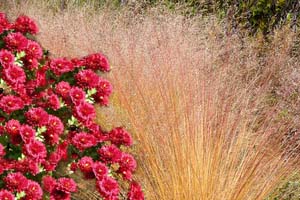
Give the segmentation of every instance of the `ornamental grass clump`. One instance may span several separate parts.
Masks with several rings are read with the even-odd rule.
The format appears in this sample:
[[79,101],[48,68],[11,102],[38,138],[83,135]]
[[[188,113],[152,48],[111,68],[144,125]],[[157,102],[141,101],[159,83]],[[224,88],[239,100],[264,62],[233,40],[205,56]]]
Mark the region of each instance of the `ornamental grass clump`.
[[[110,66],[106,57],[100,53],[91,54],[82,58],[50,58],[47,51],[42,48],[39,43],[34,40],[34,35],[38,33],[38,27],[32,19],[24,15],[18,17],[13,24],[9,22],[4,13],[0,13],[0,110],[0,199],[11,200],[17,199],[28,200],[50,199],[55,200],[66,200],[71,198],[71,194],[77,191],[77,183],[68,176],[76,171],[80,171],[85,179],[95,179],[95,188],[104,200],[117,200],[122,195],[131,200],[137,200],[144,199],[140,185],[131,177],[137,166],[134,157],[125,151],[132,145],[132,136],[122,127],[114,128],[110,131],[103,131],[101,127],[95,123],[96,113],[94,104],[105,106],[109,103],[109,97],[112,92],[112,87],[109,81],[104,79],[101,74],[110,71]],[[61,165],[65,166],[62,174],[58,169]],[[128,183],[125,187],[124,182]],[[128,193],[124,195],[127,189]],[[118,182],[122,182],[122,186]]]

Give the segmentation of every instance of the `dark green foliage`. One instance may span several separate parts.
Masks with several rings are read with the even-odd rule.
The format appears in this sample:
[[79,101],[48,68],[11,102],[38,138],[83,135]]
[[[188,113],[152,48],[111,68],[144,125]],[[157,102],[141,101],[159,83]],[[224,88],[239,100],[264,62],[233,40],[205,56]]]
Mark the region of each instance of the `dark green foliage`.
[[294,30],[299,26],[300,10],[300,1],[296,0],[51,0],[45,0],[54,11],[62,11],[68,8],[68,6],[73,5],[81,7],[82,6],[88,5],[92,8],[97,9],[104,7],[109,7],[113,9],[128,8],[133,8],[137,11],[136,6],[139,12],[143,12],[152,7],[161,6],[171,11],[175,11],[188,17],[196,15],[208,15],[212,14],[217,16],[221,19],[225,19],[229,30],[246,30],[253,34],[261,32],[265,35],[271,32],[277,27],[279,27],[284,24],[289,23]]
[[266,199],[264,200],[299,200],[300,198],[300,181],[299,174],[295,174],[290,180],[281,186],[276,190]]
[[242,27],[247,28],[253,33],[260,31],[264,34],[267,34],[273,30],[277,27],[280,26],[286,22],[291,22],[291,26],[295,26],[297,18],[299,18],[299,11],[300,1],[278,0],[251,0],[249,1],[232,1],[235,3],[230,3],[225,7],[221,9],[229,10],[230,9],[234,10],[233,14],[234,16],[232,19],[237,21]]
[[[155,1],[158,2],[162,2],[169,8],[174,8],[176,4],[178,6],[184,7],[186,12],[184,14],[188,15],[193,14],[200,14],[204,15],[211,14],[215,14],[220,17],[226,19],[229,23],[230,28],[236,29],[237,27],[249,30],[253,34],[257,32],[257,31],[261,31],[264,35],[270,33],[275,28],[284,24],[287,22],[291,24],[292,28],[297,28],[297,22],[300,16],[300,2],[297,0],[230,0],[226,1],[222,0],[218,0],[214,1],[210,0],[168,0],[166,1]],[[151,4],[153,4],[153,0],[151,0]]]

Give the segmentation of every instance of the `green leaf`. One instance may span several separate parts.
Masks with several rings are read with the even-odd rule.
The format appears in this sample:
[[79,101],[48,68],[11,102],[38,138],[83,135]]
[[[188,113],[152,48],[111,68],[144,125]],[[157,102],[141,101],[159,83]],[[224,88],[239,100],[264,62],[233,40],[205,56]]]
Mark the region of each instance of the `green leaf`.
[[0,79],[0,87],[3,88],[7,88],[8,86],[4,80],[2,79]]
[[91,96],[93,95],[97,93],[97,92],[96,88],[92,88],[92,89],[87,90],[86,99],[87,102],[92,104],[96,102],[95,101],[93,97]]
[[97,92],[96,88],[92,88],[92,89],[87,90],[87,95],[88,97],[93,95],[94,94],[98,93]]
[[19,60],[18,60],[13,63],[20,67],[23,67],[23,61]]
[[22,160],[25,159],[25,155],[22,153],[18,159],[18,160]]
[[18,200],[22,198],[23,197],[25,197],[26,193],[24,191],[20,191],[22,192],[16,193],[16,199]]
[[87,99],[86,97],[86,102],[90,103],[91,104],[95,103],[95,101],[93,97],[88,97]]
[[72,115],[70,119],[68,119],[68,125],[70,126],[75,125],[79,125],[78,120],[73,116]]
[[25,51],[20,51],[22,52],[17,52],[16,55],[16,60],[20,60],[22,58],[26,55]]
[[60,108],[67,106],[66,105],[62,98],[60,97],[59,96]]
[[45,132],[47,130],[46,126],[41,126],[43,127],[38,127],[37,131],[37,135],[41,135],[41,133]]
[[44,142],[45,140],[44,136],[42,135],[38,135],[34,138],[37,140],[41,142]]
[[39,173],[46,171],[45,170],[44,168],[40,163],[38,167],[39,167]]

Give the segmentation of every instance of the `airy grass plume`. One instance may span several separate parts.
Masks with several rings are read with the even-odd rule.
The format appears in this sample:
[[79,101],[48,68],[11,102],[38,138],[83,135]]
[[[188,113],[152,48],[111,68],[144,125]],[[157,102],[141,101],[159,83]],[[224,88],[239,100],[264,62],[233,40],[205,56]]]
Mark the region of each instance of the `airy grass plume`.
[[[286,152],[286,146],[283,137],[292,125],[280,117],[276,105],[266,105],[266,93],[277,77],[283,65],[289,63],[287,47],[279,48],[278,52],[268,52],[261,48],[259,42],[240,40],[236,35],[228,36],[214,18],[206,19],[186,19],[179,16],[153,11],[145,15],[135,15],[130,11],[91,10],[87,5],[80,8],[69,6],[62,13],[46,9],[49,4],[31,1],[20,6],[10,5],[8,12],[11,16],[23,12],[39,21],[42,33],[39,39],[45,47],[58,55],[78,56],[100,50],[107,55],[114,68],[108,78],[112,83],[115,93],[110,107],[98,110],[98,121],[109,130],[112,126],[125,125],[133,133],[137,142],[135,151],[139,166],[137,177],[143,184],[147,199],[167,200],[171,199],[230,200],[262,200],[285,179],[297,169],[297,156],[291,156],[292,151]],[[262,57],[261,52],[267,52]]]

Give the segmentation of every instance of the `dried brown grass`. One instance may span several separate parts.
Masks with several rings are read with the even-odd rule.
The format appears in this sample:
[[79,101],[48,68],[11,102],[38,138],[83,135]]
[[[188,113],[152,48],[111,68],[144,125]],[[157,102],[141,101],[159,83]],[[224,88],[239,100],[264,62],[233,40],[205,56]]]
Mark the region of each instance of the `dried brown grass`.
[[234,35],[228,36],[218,22],[212,17],[208,19],[186,19],[178,15],[173,15],[153,10],[142,16],[130,11],[122,10],[118,12],[105,9],[96,12],[87,6],[80,8],[71,6],[62,12],[54,12],[48,9],[50,4],[38,1],[25,1],[19,6],[9,2],[4,9],[12,18],[24,12],[38,21],[41,31],[38,38],[42,45],[56,56],[80,56],[97,51],[102,51],[107,55],[113,67],[112,72],[106,76],[112,83],[115,90],[110,108],[98,108],[98,122],[105,128],[109,129],[113,126],[125,125],[133,134],[136,142],[135,151],[139,166],[136,178],[142,182],[147,199],[180,200],[190,199],[213,200],[256,200],[263,199],[284,179],[297,170],[296,158],[285,152],[285,147],[281,139],[291,125],[290,122],[279,117],[277,105],[265,105],[266,93],[278,78],[284,64],[294,65],[296,63],[288,57],[289,41],[284,41],[282,46],[275,46],[276,50],[260,48],[258,41],[242,40]]

